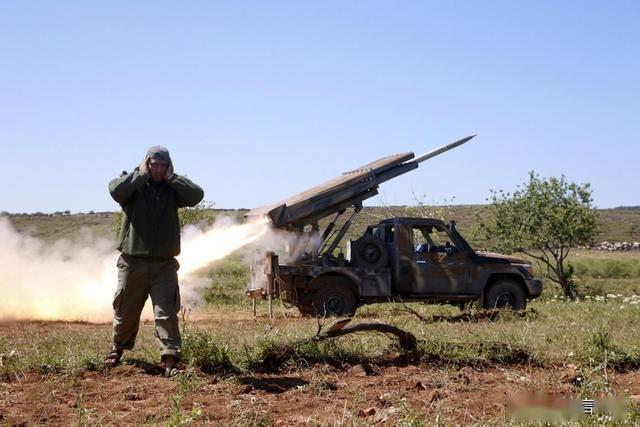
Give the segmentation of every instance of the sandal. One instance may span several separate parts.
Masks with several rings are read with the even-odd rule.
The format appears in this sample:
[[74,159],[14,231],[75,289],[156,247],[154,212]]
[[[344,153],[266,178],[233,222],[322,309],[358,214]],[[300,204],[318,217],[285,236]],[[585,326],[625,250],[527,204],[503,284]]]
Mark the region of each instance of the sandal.
[[161,365],[163,365],[165,370],[164,375],[166,378],[173,376],[178,372],[177,367],[178,362],[178,358],[174,356],[170,355],[163,355],[161,358]]
[[104,363],[105,365],[109,367],[114,367],[118,365],[122,356],[123,352],[122,350],[113,349],[105,356]]

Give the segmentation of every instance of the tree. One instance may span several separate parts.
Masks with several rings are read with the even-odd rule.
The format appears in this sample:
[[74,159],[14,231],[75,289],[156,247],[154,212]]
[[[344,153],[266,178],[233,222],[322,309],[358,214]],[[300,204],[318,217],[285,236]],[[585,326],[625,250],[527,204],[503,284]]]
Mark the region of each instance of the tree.
[[571,249],[577,246],[591,244],[597,230],[598,214],[592,206],[591,188],[589,183],[579,185],[568,181],[564,177],[544,179],[532,171],[529,176],[529,181],[520,186],[511,194],[492,190],[490,211],[493,215],[482,216],[478,221],[480,236],[490,242],[496,250],[507,253],[520,252],[541,262],[546,269],[549,279],[558,284],[568,298],[576,299],[575,285],[572,279],[573,267],[564,263]]
[[212,201],[203,201],[194,207],[181,208],[178,212],[181,227],[187,224],[199,225],[204,227],[208,227],[215,221],[216,215],[214,210],[215,203]]

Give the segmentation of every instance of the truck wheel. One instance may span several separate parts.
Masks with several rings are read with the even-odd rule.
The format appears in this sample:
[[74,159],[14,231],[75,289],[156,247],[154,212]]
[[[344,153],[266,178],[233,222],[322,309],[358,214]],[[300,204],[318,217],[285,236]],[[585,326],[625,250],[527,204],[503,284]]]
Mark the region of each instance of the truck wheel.
[[315,316],[316,312],[315,313],[315,308],[312,306],[304,305],[302,306],[297,306],[297,308],[300,314],[304,317],[306,317]]
[[354,294],[350,289],[345,286],[337,284],[327,284],[316,291],[313,297],[313,307],[317,316],[350,316],[354,314],[357,307],[356,299]]
[[526,296],[524,290],[520,284],[512,280],[501,280],[491,285],[486,292],[484,300],[484,307],[487,309],[491,309],[495,308],[499,309],[503,309],[507,308],[515,310],[523,310],[526,306]]
[[383,268],[387,266],[389,262],[389,257],[388,252],[383,242],[375,236],[369,235],[365,235],[355,241],[352,255],[352,259],[357,267],[374,268]]

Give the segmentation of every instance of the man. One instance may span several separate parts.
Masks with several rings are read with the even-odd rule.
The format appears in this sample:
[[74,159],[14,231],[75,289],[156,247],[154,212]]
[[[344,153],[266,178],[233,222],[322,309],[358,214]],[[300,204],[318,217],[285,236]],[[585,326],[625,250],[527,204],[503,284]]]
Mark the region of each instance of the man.
[[110,195],[122,206],[123,218],[118,250],[122,251],[117,263],[118,270],[118,284],[113,303],[114,312],[112,349],[105,358],[105,365],[114,366],[120,362],[123,350],[132,350],[138,330],[141,313],[148,296],[152,299],[155,321],[155,334],[161,350],[161,360],[168,375],[180,359],[181,341],[177,317],[180,307],[180,298],[177,274],[179,265],[175,257],[180,253],[180,227],[177,208],[197,205],[203,198],[204,194],[201,188],[186,177],[175,174],[168,150],[161,146],[152,146],[141,164],[131,173],[125,173],[109,183]]

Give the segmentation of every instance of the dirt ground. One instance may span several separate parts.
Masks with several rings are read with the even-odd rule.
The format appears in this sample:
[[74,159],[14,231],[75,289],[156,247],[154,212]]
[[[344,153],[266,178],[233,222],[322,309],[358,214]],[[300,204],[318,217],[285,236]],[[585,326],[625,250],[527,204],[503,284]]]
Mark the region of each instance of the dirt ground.
[[[72,376],[52,373],[45,375],[31,374],[7,383],[0,383],[0,422],[11,425],[128,424],[193,422],[221,425],[288,425],[317,424],[328,425],[375,424],[390,425],[413,420],[463,425],[506,422],[509,418],[510,405],[535,400],[543,406],[555,406],[559,398],[575,397],[575,391],[562,370],[520,367],[507,368],[495,367],[476,369],[468,367],[457,369],[423,366],[371,366],[369,375],[356,368],[344,370],[321,366],[275,375],[237,376],[226,378],[186,372],[169,379],[163,378],[156,367],[129,360],[127,364],[108,371],[84,371]],[[640,371],[613,375],[614,391],[627,394],[640,394]]]
[[[338,367],[318,365],[267,374],[236,373],[224,376],[211,375],[189,368],[171,378],[163,378],[161,367],[125,356],[124,363],[116,368],[66,372],[28,373],[0,381],[0,425],[52,425],[89,424],[98,425],[151,424],[276,425],[411,425],[416,423],[466,425],[505,424],[515,412],[526,407],[568,408],[570,399],[577,399],[580,372],[574,366],[492,365],[479,367],[421,363],[403,364],[392,358],[377,364]],[[640,395],[640,371],[609,372],[607,377],[613,396]],[[85,323],[41,322],[45,330],[87,330],[104,327]],[[19,326],[4,324],[4,328],[15,328]]]

